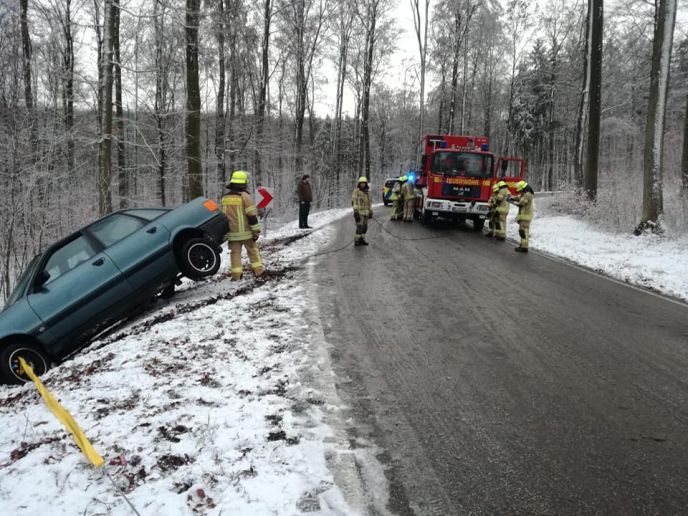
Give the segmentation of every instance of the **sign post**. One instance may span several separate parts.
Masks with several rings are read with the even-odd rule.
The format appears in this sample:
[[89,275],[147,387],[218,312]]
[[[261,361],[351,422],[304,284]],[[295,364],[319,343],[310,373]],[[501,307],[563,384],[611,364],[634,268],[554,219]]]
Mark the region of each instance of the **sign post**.
[[[270,205],[274,197],[272,189],[263,186],[259,186],[256,190],[257,194],[257,202],[256,207],[259,209],[266,209]],[[264,236],[267,236],[267,221],[270,211],[271,210],[267,209],[263,220],[264,222]]]

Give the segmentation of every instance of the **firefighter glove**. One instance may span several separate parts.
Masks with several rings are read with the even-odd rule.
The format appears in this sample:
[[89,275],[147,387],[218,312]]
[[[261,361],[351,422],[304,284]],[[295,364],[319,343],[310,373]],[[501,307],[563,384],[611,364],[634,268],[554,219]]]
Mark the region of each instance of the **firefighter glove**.
[[254,242],[258,240],[259,238],[259,234],[253,234],[252,239]]

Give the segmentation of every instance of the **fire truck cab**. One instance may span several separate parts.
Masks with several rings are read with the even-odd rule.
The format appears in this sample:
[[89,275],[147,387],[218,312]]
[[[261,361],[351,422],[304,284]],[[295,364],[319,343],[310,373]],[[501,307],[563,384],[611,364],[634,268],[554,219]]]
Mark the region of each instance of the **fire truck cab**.
[[423,150],[418,178],[416,184],[416,192],[415,215],[425,223],[429,223],[436,218],[443,218],[462,222],[471,218],[475,230],[481,230],[488,215],[488,203],[494,183],[505,180],[514,194],[515,184],[525,177],[525,159],[518,157],[495,157],[489,150],[489,138],[482,136],[434,135],[426,135],[423,140]]

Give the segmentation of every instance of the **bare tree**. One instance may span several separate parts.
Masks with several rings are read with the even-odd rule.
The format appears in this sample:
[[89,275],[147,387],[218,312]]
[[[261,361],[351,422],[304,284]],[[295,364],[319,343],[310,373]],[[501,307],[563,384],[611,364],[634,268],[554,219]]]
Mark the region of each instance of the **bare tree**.
[[589,97],[587,145],[585,171],[584,187],[587,198],[592,201],[596,200],[597,194],[599,149],[600,129],[601,103],[602,77],[603,13],[603,0],[590,0],[589,7],[589,26],[590,38],[588,46],[589,50],[587,61],[589,65]]
[[[420,70],[419,74],[420,84],[419,117],[418,140],[418,144],[422,141],[424,129],[425,97],[425,86],[426,64],[429,15],[430,0],[424,0],[424,6],[423,13],[421,13],[420,4],[421,0],[409,0],[411,5],[413,15],[414,27],[419,50],[420,64]],[[420,145],[418,145],[418,154],[417,159],[420,160]]]
[[101,64],[102,81],[100,91],[100,103],[103,109],[100,114],[101,126],[101,136],[99,152],[99,174],[98,181],[99,203],[99,211],[101,215],[112,212],[112,194],[111,190],[112,170],[112,143],[113,115],[112,111],[113,77],[113,60],[114,24],[114,6],[112,0],[105,0],[104,5],[103,28],[103,46]]
[[651,74],[644,148],[643,203],[640,223],[636,229],[636,233],[640,232],[647,228],[661,232],[660,217],[663,211],[662,181],[663,167],[663,148],[667,99],[669,84],[670,61],[676,16],[677,0],[658,0],[656,5]]
[[268,84],[270,76],[269,65],[269,55],[270,35],[272,16],[272,0],[264,0],[263,7],[263,31],[261,45],[259,89],[256,116],[256,146],[254,159],[255,167],[254,171],[256,184],[261,184],[263,180],[262,175],[262,168],[261,153],[264,145],[265,119],[267,98]]
[[226,72],[225,63],[226,59],[225,50],[225,29],[226,31],[224,0],[217,0],[217,18],[216,35],[218,46],[218,83],[216,99],[215,154],[217,162],[216,169],[216,179],[219,185],[226,181],[225,138],[225,92]]
[[201,121],[201,104],[198,61],[199,49],[200,0],[186,0],[185,30],[186,34],[186,87],[187,91],[186,112],[186,143],[187,165],[187,175],[188,193],[184,196],[187,200],[203,195],[203,172],[200,147]]
[[31,66],[32,60],[32,48],[29,30],[27,10],[28,12],[28,0],[20,0],[20,5],[21,11],[20,18],[21,28],[23,57],[22,61],[24,84],[24,95],[26,107],[28,114],[30,134],[30,144],[32,149],[36,148],[37,139],[36,130],[36,116],[33,99]]

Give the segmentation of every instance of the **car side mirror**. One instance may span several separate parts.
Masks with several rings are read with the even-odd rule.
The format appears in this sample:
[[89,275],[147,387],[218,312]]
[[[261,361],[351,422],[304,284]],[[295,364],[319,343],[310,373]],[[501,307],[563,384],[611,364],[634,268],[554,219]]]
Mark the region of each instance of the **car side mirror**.
[[34,284],[35,291],[39,290],[47,283],[51,276],[50,273],[45,270],[42,270],[38,275]]

